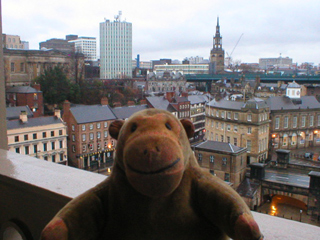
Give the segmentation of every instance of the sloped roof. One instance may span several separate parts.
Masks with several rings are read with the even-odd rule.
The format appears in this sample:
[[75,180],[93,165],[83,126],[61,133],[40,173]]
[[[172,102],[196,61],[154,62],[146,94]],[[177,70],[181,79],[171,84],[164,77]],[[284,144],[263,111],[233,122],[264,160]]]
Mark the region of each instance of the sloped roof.
[[276,96],[272,97],[269,97],[266,101],[267,105],[269,106],[271,111],[280,110],[288,110],[307,109],[318,109],[320,108],[320,104],[314,96],[304,96],[300,98],[300,103],[296,101],[294,101],[288,97],[286,96]]
[[208,140],[201,143],[194,145],[193,146],[197,149],[207,150],[212,151],[222,152],[233,153],[237,153],[241,152],[246,148],[241,148],[237,146],[233,145],[229,143],[224,142],[212,141]]
[[149,107],[145,104],[146,105],[136,105],[132,106],[118,107],[112,108],[113,113],[114,113],[118,120],[119,119],[126,119],[130,117],[133,114],[137,112],[148,108]]
[[247,178],[238,186],[237,191],[238,192],[240,196],[248,198],[253,198],[260,185],[259,182],[256,181],[252,179]]
[[168,100],[163,97],[148,97],[146,98],[149,103],[155,108],[165,110],[172,112],[173,109],[171,108]]
[[37,93],[42,91],[39,91],[32,87],[28,86],[16,86],[11,88],[10,88],[7,90],[5,91],[8,93]]
[[20,117],[21,111],[25,111],[27,113],[27,117],[29,118],[33,117],[33,114],[29,107],[30,106],[18,106],[14,107],[7,107],[6,110],[6,119],[8,120],[19,119]]
[[78,124],[102,121],[113,120],[117,119],[117,118],[108,105],[102,105],[98,104],[100,105],[78,105],[74,107],[71,107],[70,110],[74,117]]
[[50,125],[54,124],[63,123],[62,119],[58,118],[54,116],[49,116],[51,117],[42,117],[32,118],[28,119],[28,121],[24,123],[22,121],[18,120],[13,120],[7,121],[7,129],[13,129],[24,128],[40,126]]
[[214,99],[208,103],[208,105],[217,108],[228,109],[239,110],[243,107],[244,103],[244,102],[233,101],[222,99],[218,101]]
[[205,96],[201,95],[189,95],[188,97],[188,101],[189,100],[191,105],[195,104],[204,103],[207,101]]

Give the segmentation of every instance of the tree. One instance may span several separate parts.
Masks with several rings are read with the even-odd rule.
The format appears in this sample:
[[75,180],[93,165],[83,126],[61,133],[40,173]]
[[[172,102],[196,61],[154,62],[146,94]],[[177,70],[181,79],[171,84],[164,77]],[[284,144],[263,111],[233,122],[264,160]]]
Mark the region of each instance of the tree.
[[65,73],[64,72],[62,67],[57,66],[52,69],[48,69],[42,74],[33,81],[41,85],[42,93],[43,91],[44,102],[50,105],[59,104],[63,103],[69,96],[70,98],[70,83]]

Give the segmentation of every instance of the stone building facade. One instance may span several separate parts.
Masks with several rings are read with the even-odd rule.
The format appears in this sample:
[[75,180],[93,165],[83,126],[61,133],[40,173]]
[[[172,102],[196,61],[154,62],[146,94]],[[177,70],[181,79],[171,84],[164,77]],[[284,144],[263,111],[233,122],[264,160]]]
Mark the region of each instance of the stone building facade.
[[206,105],[206,139],[214,141],[226,142],[243,148],[247,148],[247,164],[254,162],[264,162],[268,157],[269,127],[269,108],[263,100],[255,98],[245,102],[241,102],[225,100],[221,100],[219,101],[213,100]]
[[159,92],[163,93],[168,92],[185,92],[186,90],[186,80],[184,76],[182,74],[178,73],[176,74],[172,72],[154,73],[153,72],[148,75],[146,88],[149,93],[154,92]]
[[247,153],[246,148],[241,148],[225,142],[209,141],[205,141],[195,145],[193,147],[195,155],[201,167],[210,172],[210,173],[231,184],[235,190],[245,178],[246,168],[247,164],[246,163]]
[[20,114],[20,119],[7,121],[8,150],[21,154],[28,155],[48,161],[67,165],[67,126],[62,120],[60,114],[60,110],[55,110],[55,116],[32,118],[29,119],[25,111]]
[[44,51],[40,50],[23,50],[3,49],[4,60],[4,64],[5,80],[6,86],[13,86],[31,84],[34,79],[44,73],[45,70],[58,66],[62,66],[69,80],[79,82],[84,76],[85,67],[84,62],[84,55],[80,53],[73,53],[63,52],[56,50],[48,50]]

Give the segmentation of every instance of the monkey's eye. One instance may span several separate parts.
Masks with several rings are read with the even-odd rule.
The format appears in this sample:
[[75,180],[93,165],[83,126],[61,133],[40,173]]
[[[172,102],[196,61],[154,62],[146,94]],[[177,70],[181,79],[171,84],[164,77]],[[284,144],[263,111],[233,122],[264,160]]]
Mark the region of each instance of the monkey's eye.
[[131,132],[134,132],[137,128],[137,124],[135,123],[133,123],[131,127]]
[[168,130],[171,130],[172,129],[171,125],[167,122],[165,125]]

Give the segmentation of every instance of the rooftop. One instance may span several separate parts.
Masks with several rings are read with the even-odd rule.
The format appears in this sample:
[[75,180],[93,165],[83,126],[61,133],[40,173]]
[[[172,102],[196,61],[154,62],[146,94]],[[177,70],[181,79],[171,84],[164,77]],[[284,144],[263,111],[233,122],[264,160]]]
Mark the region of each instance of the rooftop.
[[28,122],[23,122],[20,120],[13,120],[7,121],[7,128],[8,130],[13,129],[24,128],[42,126],[55,124],[62,123],[64,122],[61,119],[54,116],[49,116],[51,117],[43,117],[31,118],[26,121]]
[[70,110],[78,124],[81,124],[85,123],[102,121],[113,120],[117,119],[117,118],[114,114],[109,106],[110,105],[102,105],[98,104],[100,105],[77,105],[70,108]]
[[198,149],[213,151],[230,153],[238,153],[242,152],[247,149],[245,148],[241,148],[237,146],[225,142],[213,141],[208,140],[192,146]]

